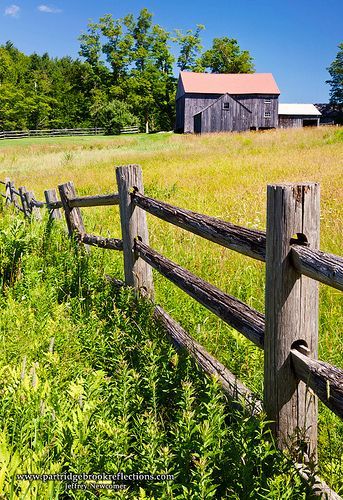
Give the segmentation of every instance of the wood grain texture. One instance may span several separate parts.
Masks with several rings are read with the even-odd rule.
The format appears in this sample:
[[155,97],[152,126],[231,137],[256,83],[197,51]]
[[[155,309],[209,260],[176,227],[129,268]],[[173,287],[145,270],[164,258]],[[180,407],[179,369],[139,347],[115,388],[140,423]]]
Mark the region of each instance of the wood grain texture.
[[119,205],[119,194],[109,194],[107,195],[99,195],[79,197],[71,198],[69,201],[69,207],[91,207],[102,206]]
[[154,310],[154,317],[162,326],[176,347],[184,349],[193,357],[201,368],[209,375],[215,376],[221,385],[224,392],[234,401],[239,403],[253,415],[256,415],[262,412],[262,402],[233,374],[222,364],[210,354],[198,343],[169,315],[159,306],[156,306]]
[[[45,201],[46,200],[47,207],[49,210],[50,217],[55,220],[60,220],[62,216],[60,210],[57,208],[51,208],[51,205],[58,202],[57,193],[55,189],[44,190]],[[62,207],[62,202],[60,202],[60,203]]]
[[318,497],[323,500],[342,500],[342,497],[330,488],[321,478],[316,475],[313,475],[313,473],[305,464],[301,463],[295,463],[295,467],[299,475],[306,485],[311,487],[311,492],[314,497]]
[[343,370],[321,361],[311,359],[296,349],[291,349],[291,355],[292,363],[296,376],[301,380],[319,397],[321,401],[337,415],[343,419]]
[[240,332],[259,347],[263,349],[264,337],[264,318],[262,314],[235,298],[227,294],[164,257],[140,241],[136,241],[135,246],[138,255],[163,275],[196,300],[231,326]]
[[37,220],[41,220],[42,216],[37,202],[36,204],[35,200],[34,191],[27,191],[25,194],[26,199],[29,210],[32,216]]
[[10,181],[10,191],[11,201],[17,209],[21,210],[21,208],[18,202],[18,195],[20,198],[20,196],[19,192],[15,189],[15,185],[13,181]]
[[[212,109],[207,109],[207,116],[204,121],[205,127],[204,132],[238,130],[246,130],[252,127],[257,129],[262,128],[274,128],[278,126],[278,95],[272,94],[230,94],[229,98],[237,102],[238,106],[234,105],[232,117],[222,118],[222,111],[218,106],[213,106],[224,94],[214,94],[186,93],[179,97],[176,102],[176,131],[190,133],[194,133],[194,116],[200,113],[210,105]],[[238,112],[241,104],[249,110],[248,114],[242,114]],[[265,111],[270,112],[270,117],[265,117]],[[268,105],[264,102],[267,99],[271,101]]]
[[5,178],[5,204],[8,205],[11,203],[11,182],[9,177]]
[[58,200],[58,201],[48,203],[47,206],[48,209],[56,209],[63,208],[63,206],[62,202]]
[[32,191],[25,191],[24,196],[26,201],[27,209],[27,210],[29,214],[32,214],[32,207],[31,203],[33,196],[33,195]]
[[261,261],[265,261],[265,251],[266,241],[264,232],[241,227],[219,219],[176,207],[160,201],[144,196],[140,193],[133,193],[132,198],[134,204],[157,217],[211,241],[228,248]]
[[265,316],[266,319],[265,340],[264,387],[264,403],[268,420],[272,421],[271,427],[280,448],[290,448],[294,454],[300,453],[316,460],[317,432],[317,400],[307,389],[306,385],[298,380],[292,369],[290,351],[294,342],[302,341],[310,350],[310,354],[313,359],[317,359],[318,329],[318,283],[298,273],[291,262],[291,240],[295,234],[305,235],[311,248],[317,249],[319,244],[319,185],[315,184],[301,184],[268,186],[267,219]]
[[22,206],[23,214],[24,212],[25,217],[29,217],[30,214],[29,209],[25,195],[26,191],[26,189],[24,186],[20,186],[18,191],[19,191],[20,198]]
[[121,251],[123,248],[123,244],[122,240],[113,238],[107,238],[99,236],[84,233],[78,236],[79,241],[89,245],[96,246],[104,249],[117,250]]
[[142,171],[138,165],[130,165],[126,166],[121,166],[116,168],[116,176],[118,188],[123,247],[125,281],[127,285],[134,287],[136,291],[143,291],[153,298],[154,292],[152,269],[143,261],[135,251],[135,240],[140,239],[143,243],[148,244],[149,242],[147,221],[145,212],[135,205],[132,201],[131,194],[134,190],[144,194]]
[[343,258],[332,254],[326,253],[307,247],[308,246],[293,245],[291,249],[291,254],[292,262],[297,271],[311,278],[326,284],[339,290],[343,291]]
[[80,209],[76,207],[75,208],[69,207],[69,198],[76,198],[76,192],[74,186],[72,182],[69,182],[58,186],[67,224],[68,228],[69,235],[71,236],[79,233],[82,234],[86,232],[85,229]]

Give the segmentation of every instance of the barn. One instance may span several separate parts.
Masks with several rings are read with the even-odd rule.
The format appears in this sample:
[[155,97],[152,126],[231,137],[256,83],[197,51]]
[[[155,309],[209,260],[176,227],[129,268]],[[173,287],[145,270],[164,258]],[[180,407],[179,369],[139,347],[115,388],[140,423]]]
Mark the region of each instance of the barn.
[[294,128],[312,126],[319,126],[320,119],[321,113],[313,104],[292,104],[280,103],[278,112],[279,118],[279,128]]
[[199,73],[182,71],[179,77],[176,98],[176,120],[175,131],[181,133],[206,133],[210,132],[254,130],[276,128],[278,124],[278,98],[280,93],[272,74],[268,73],[238,74],[221,74]]

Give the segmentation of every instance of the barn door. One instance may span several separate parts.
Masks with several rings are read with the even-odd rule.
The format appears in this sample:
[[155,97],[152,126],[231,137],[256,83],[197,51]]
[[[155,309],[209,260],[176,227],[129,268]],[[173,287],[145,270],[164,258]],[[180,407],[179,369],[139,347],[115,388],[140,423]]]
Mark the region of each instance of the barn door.
[[202,114],[200,113],[196,114],[198,115],[194,115],[193,120],[194,118],[194,133],[201,134],[201,128]]

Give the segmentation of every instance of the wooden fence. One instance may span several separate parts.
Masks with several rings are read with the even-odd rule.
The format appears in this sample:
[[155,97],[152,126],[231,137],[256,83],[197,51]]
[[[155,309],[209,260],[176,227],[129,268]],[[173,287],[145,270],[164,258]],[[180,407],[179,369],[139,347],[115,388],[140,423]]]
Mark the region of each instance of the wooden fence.
[[[206,373],[215,375],[230,398],[242,404],[246,411],[255,414],[264,410],[279,448],[291,452],[303,477],[308,477],[305,463],[317,461],[317,397],[338,416],[343,419],[343,370],[317,359],[318,343],[318,281],[343,291],[343,258],[319,251],[319,185],[315,183],[270,185],[267,189],[267,232],[241,227],[212,217],[176,207],[144,195],[142,172],[137,164],[116,168],[117,194],[78,197],[72,182],[58,186],[60,200],[55,189],[45,190],[45,202],[38,202],[33,193],[22,187],[16,188],[10,178],[0,182],[5,186],[5,193],[1,193],[7,205],[12,204],[26,216],[40,218],[40,209],[46,206],[52,219],[61,219],[63,209],[70,236],[77,238],[80,243],[123,252],[125,284],[153,300],[154,292],[152,267],[264,351],[264,397],[262,402],[224,366],[195,341],[161,306],[155,305],[154,314],[174,343],[190,353]],[[149,239],[146,212],[222,246],[266,263],[265,315],[227,294],[168,259],[149,246]],[[80,207],[119,205],[122,239],[105,238],[86,233]],[[318,495],[335,499],[340,497],[318,479],[315,486]]]
[[[60,129],[52,129],[30,130],[1,131],[0,132],[0,139],[15,139],[33,137],[47,137],[70,136],[77,136],[100,135],[105,135],[106,133],[105,128],[75,128],[71,129],[67,128]],[[120,131],[121,134],[130,134],[139,133],[139,126],[133,126],[131,127],[123,127]]]

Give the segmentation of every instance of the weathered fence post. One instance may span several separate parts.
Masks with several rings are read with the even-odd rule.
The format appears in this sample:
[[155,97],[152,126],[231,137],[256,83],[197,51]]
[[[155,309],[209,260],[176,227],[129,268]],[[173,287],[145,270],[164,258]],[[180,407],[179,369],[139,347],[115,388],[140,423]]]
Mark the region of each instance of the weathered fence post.
[[152,271],[151,267],[140,258],[135,252],[134,247],[136,238],[140,240],[145,244],[149,244],[147,220],[145,212],[141,209],[133,204],[131,198],[131,193],[135,190],[143,194],[144,192],[142,172],[141,168],[137,165],[130,165],[126,166],[121,166],[116,168],[116,176],[118,188],[122,234],[123,246],[125,279],[126,284],[133,287],[138,291],[144,291],[152,299],[154,295],[154,291]]
[[[58,202],[57,194],[55,189],[50,189],[44,191],[45,198],[47,205],[52,204]],[[49,211],[50,217],[55,220],[60,220],[61,218],[61,214],[59,209],[57,207],[56,209],[48,207]]]
[[15,190],[15,186],[13,181],[10,181],[10,189],[11,201],[18,210],[17,194],[16,196]]
[[5,204],[8,205],[10,204],[12,199],[11,194],[11,182],[9,177],[5,178],[5,196],[6,196],[5,200]]
[[19,192],[22,205],[22,208],[25,216],[28,217],[29,215],[29,208],[27,204],[25,193],[26,193],[26,189],[24,186],[20,186],[18,190]]
[[32,214],[32,207],[31,202],[33,197],[33,193],[30,191],[26,191],[25,189],[24,196],[26,203],[27,209],[29,214]]
[[72,182],[69,182],[58,186],[61,199],[63,207],[68,228],[69,236],[85,233],[85,229],[80,209],[77,207],[72,208],[69,204],[69,200],[75,197],[76,193],[74,185]]
[[34,216],[36,220],[40,220],[42,219],[40,211],[40,208],[34,205],[34,199],[35,199],[33,191],[28,191],[25,193],[25,197],[29,211]]
[[272,421],[271,427],[280,449],[289,448],[294,455],[304,460],[316,458],[317,436],[317,399],[304,383],[297,380],[292,369],[290,358],[290,348],[300,345],[308,346],[310,357],[317,358],[318,331],[318,283],[298,273],[292,265],[290,251],[293,242],[307,244],[310,248],[317,249],[319,245],[319,185],[315,183],[285,185],[270,185],[267,192],[266,275],[265,317],[264,376],[264,403],[268,420]]

